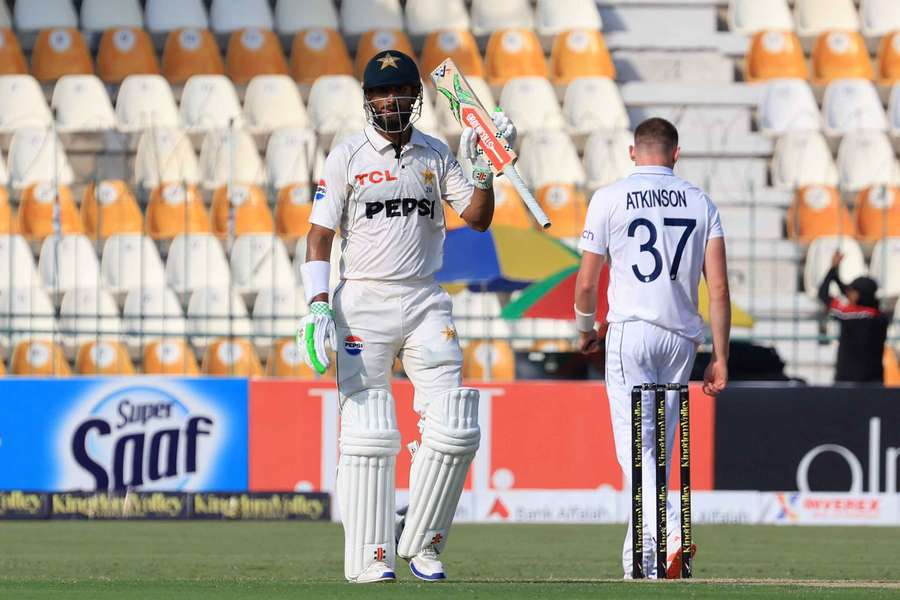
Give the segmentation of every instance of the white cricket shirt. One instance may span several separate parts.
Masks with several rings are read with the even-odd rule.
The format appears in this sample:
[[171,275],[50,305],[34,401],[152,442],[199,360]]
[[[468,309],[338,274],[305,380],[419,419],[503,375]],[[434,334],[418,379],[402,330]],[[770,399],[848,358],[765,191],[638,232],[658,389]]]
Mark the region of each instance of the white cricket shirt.
[[346,139],[333,149],[326,159],[323,178],[319,180],[309,222],[334,230],[340,229],[342,252],[340,270],[342,279],[399,280],[421,279],[433,275],[442,265],[445,225],[442,200],[446,200],[457,213],[462,213],[469,204],[473,187],[463,173],[459,163],[444,143],[415,129],[398,157],[393,146],[370,125],[361,132]]
[[609,322],[645,321],[699,342],[704,340],[703,321],[698,311],[698,286],[702,272],[707,240],[724,236],[718,211],[710,198],[696,186],[674,175],[670,168],[655,166],[636,167],[631,175],[595,192],[589,206],[579,248],[601,255],[610,254],[610,282],[608,290]]

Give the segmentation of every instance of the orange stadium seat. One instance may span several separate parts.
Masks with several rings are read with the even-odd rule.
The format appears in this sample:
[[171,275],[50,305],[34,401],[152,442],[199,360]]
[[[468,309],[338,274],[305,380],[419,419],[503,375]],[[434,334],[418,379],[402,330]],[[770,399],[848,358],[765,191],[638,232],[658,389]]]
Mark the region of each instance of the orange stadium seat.
[[900,236],[900,188],[893,186],[875,185],[861,191],[856,198],[855,220],[860,238],[864,241],[873,242],[885,237]]
[[54,342],[41,340],[33,340],[18,342],[13,351],[9,371],[11,375],[66,376],[71,375],[71,370],[61,347]]
[[484,77],[484,64],[475,39],[469,30],[446,30],[432,32],[425,40],[421,56],[421,72],[425,78],[446,58],[452,58],[459,68],[468,77]]
[[251,233],[272,233],[274,227],[272,214],[269,209],[265,191],[256,185],[250,185],[236,184],[231,187],[230,192],[228,186],[221,186],[214,192],[211,211],[213,233],[220,237],[228,236],[229,213],[234,206],[234,230],[232,234],[236,236]]
[[77,352],[75,363],[75,372],[80,375],[135,375],[135,369],[124,343],[117,341],[93,341],[81,345]]
[[411,42],[403,30],[378,29],[366,31],[362,34],[357,46],[355,64],[355,74],[358,79],[362,80],[364,69],[373,56],[384,50],[396,50],[415,58]]
[[579,238],[583,230],[587,209],[587,204],[584,194],[578,190],[574,184],[563,184],[554,183],[544,185],[538,189],[536,195],[539,203],[553,224],[548,232],[556,238]]
[[0,187],[0,234],[6,234],[17,233],[17,225],[12,215],[12,210],[9,201],[9,194],[5,187]]
[[481,380],[489,378],[493,380],[515,380],[515,357],[512,348],[507,341],[493,340],[495,341],[472,341],[465,349],[463,355],[463,378],[468,379],[474,379]]
[[199,375],[199,367],[194,353],[183,339],[163,339],[152,341],[144,345],[142,354],[143,360],[142,365],[144,374],[175,375],[187,375],[192,376]]
[[165,239],[171,239],[182,233],[207,233],[211,232],[210,221],[200,193],[195,185],[186,186],[179,184],[164,184],[153,189],[148,203],[145,220],[145,230],[154,240]]
[[892,85],[900,80],[900,30],[884,35],[879,44],[877,63],[878,72],[877,75],[878,83],[882,85]]
[[900,386],[900,361],[896,352],[889,344],[885,344],[883,358],[884,378],[883,382],[885,386],[890,386],[895,387]]
[[275,231],[288,245],[292,241],[307,234],[310,228],[309,220],[312,208],[311,196],[309,186],[302,184],[291,184],[281,188],[278,192],[275,214]]
[[779,78],[791,78],[808,79],[808,71],[800,41],[795,32],[781,31],[760,31],[753,35],[750,47],[745,59],[745,80],[751,82]]
[[25,74],[29,73],[25,58],[18,41],[13,31],[8,27],[0,28],[0,75]]
[[104,82],[114,84],[120,83],[125,77],[135,74],[159,74],[160,70],[151,38],[144,30],[134,27],[120,27],[106,30],[101,39],[97,56],[97,74]]
[[104,180],[97,183],[91,181],[84,190],[80,212],[87,236],[93,238],[105,239],[112,235],[123,233],[140,233],[143,229],[143,216],[137,201],[125,182],[121,180]]
[[531,218],[517,191],[506,178],[497,178],[494,183],[495,207],[492,224],[501,225],[525,229],[532,229]]
[[444,213],[446,227],[447,231],[462,228],[468,226],[466,222],[460,217],[454,209],[445,204]]
[[54,81],[63,75],[74,74],[93,74],[93,67],[90,54],[81,33],[76,28],[55,28],[42,30],[38,35],[32,50],[31,65],[31,71],[33,76],[40,81],[45,82]]
[[575,78],[584,77],[605,77],[615,80],[616,72],[611,56],[600,31],[587,29],[573,29],[558,34],[554,40],[550,57],[552,75],[554,83],[558,85],[566,85]]
[[856,78],[873,79],[873,69],[864,39],[860,33],[855,31],[831,31],[822,33],[818,36],[813,47],[811,57],[814,84],[826,85],[834,79],[843,78]]
[[40,241],[54,233],[53,215],[58,195],[58,203],[60,208],[61,230],[62,234],[84,234],[84,227],[80,217],[70,188],[65,185],[60,185],[57,190],[51,183],[42,182],[31,185],[24,190],[20,199],[17,218],[17,225],[19,233],[33,241]]
[[262,365],[253,345],[249,340],[241,338],[233,339],[217,339],[208,345],[204,354],[201,369],[202,373],[210,375],[223,375],[253,377],[263,375]]
[[787,212],[787,229],[788,237],[807,244],[817,237],[839,235],[855,236],[855,228],[849,212],[846,206],[842,201],[838,191],[835,187],[813,185],[801,187],[796,193],[794,202]]
[[342,36],[335,29],[321,28],[314,28],[298,32],[293,39],[290,60],[291,75],[298,83],[311,86],[318,77],[325,75],[353,75],[353,64]]
[[7,374],[6,366],[5,365],[1,358],[0,361],[0,376],[3,376]]
[[537,35],[531,29],[517,28],[498,30],[491,34],[486,50],[485,59],[488,83],[493,86],[501,86],[513,77],[534,76],[548,78],[548,71],[546,61]]
[[278,36],[271,30],[250,27],[235,31],[231,34],[228,45],[226,57],[226,68],[227,74],[236,85],[245,85],[254,77],[261,75],[288,75],[288,68]]
[[215,38],[211,32],[205,29],[187,28],[182,28],[170,32],[167,37],[162,56],[162,73],[171,84],[181,84],[194,75],[224,75],[225,69]]
[[[316,373],[304,361],[300,351],[296,344],[294,338],[284,338],[275,341],[269,352],[266,367],[266,376],[289,377],[301,379],[316,379]],[[331,361],[329,370],[333,370],[334,361]]]

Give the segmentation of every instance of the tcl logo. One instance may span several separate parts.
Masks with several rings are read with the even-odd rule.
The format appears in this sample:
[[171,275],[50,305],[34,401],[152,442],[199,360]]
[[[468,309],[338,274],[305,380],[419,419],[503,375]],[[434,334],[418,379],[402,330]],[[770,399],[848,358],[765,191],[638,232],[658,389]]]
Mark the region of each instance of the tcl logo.
[[363,173],[355,175],[355,179],[360,186],[366,185],[366,182],[373,184],[378,184],[385,182],[395,181],[398,179],[393,176],[389,170],[382,171],[374,171],[367,173]]

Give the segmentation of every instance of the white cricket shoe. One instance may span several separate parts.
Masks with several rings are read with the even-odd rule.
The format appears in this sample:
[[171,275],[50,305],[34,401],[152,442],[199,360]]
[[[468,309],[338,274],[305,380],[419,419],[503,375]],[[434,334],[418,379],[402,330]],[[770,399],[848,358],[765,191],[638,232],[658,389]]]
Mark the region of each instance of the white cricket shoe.
[[375,561],[362,571],[353,582],[358,583],[396,582],[396,576],[394,570],[383,561]]
[[433,545],[429,545],[409,560],[411,572],[418,578],[425,581],[436,581],[445,580],[446,576],[442,562],[438,558],[438,554]]

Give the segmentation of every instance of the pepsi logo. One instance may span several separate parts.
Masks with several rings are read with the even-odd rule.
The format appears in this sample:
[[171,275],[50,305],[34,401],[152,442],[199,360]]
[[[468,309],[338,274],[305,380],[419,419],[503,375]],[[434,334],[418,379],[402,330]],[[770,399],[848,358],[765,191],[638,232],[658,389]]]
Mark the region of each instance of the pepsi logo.
[[344,348],[346,352],[350,355],[354,356],[358,355],[362,352],[363,348],[363,340],[356,336],[350,335],[345,338],[344,343]]
[[314,197],[314,201],[318,201],[324,199],[326,195],[326,183],[324,179],[320,179],[317,186]]

